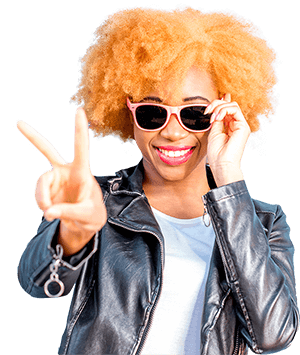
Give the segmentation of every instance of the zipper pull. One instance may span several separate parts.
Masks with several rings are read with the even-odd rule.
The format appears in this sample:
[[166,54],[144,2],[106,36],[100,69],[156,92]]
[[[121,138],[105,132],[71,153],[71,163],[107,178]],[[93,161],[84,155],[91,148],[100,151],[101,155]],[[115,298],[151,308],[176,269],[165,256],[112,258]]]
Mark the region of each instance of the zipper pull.
[[206,201],[203,195],[202,198],[204,206],[204,212],[202,217],[204,225],[207,227],[209,227],[211,224],[211,218],[207,210],[206,203]]
[[[53,260],[51,264],[50,265],[50,273],[51,271],[50,277],[46,282],[44,285],[44,291],[46,295],[50,298],[56,298],[61,296],[64,292],[65,286],[64,288],[64,283],[59,279],[58,270],[59,266],[60,266],[63,254],[63,249],[62,247],[59,243],[56,247],[56,254],[53,255]],[[60,287],[60,289],[57,294],[51,294],[48,288],[51,283],[53,283],[53,282],[57,283]]]

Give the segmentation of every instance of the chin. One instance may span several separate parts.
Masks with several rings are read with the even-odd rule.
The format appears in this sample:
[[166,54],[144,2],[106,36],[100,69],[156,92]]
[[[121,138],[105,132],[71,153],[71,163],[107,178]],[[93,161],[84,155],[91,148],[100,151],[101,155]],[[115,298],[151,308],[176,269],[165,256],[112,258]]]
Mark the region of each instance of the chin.
[[159,175],[165,180],[169,182],[177,182],[185,180],[194,171],[197,166],[196,165],[193,169],[192,167],[187,167],[185,163],[181,165],[173,165],[175,166],[169,165],[164,168],[156,170]]

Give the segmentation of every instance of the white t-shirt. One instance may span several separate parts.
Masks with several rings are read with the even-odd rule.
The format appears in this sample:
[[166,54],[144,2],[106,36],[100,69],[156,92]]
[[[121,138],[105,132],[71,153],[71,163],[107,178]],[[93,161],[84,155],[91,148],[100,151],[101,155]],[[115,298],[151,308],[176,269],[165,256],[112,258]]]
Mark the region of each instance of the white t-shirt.
[[202,316],[204,293],[211,256],[215,240],[215,234],[212,226],[206,227],[203,222],[202,217],[191,219],[178,219],[164,214],[156,209],[152,208],[154,214],[162,231],[165,242],[165,265],[163,273],[163,282],[161,295],[154,313],[153,321],[146,340],[142,353],[142,355],[192,355],[200,353],[200,328]]

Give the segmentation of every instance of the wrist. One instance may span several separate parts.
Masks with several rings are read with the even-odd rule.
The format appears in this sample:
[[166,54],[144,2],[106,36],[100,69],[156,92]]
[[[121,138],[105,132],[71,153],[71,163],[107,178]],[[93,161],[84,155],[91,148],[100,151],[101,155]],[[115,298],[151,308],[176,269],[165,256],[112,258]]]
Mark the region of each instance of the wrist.
[[239,166],[225,165],[223,166],[210,166],[214,179],[216,183],[217,187],[219,187],[230,184],[231,183],[239,181],[244,180],[244,177],[242,171]]
[[59,229],[59,233],[57,241],[63,248],[64,252],[64,256],[69,256],[75,254],[81,250],[93,237],[96,233],[95,232],[79,230],[80,229],[72,229],[68,228],[61,220]]

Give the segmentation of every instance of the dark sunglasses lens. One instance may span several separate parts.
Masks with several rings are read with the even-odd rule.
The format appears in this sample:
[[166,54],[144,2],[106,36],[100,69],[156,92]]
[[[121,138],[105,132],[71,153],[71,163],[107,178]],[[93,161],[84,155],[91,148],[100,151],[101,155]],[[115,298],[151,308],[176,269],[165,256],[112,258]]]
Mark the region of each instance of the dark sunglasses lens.
[[144,105],[136,108],[136,112],[135,113],[137,122],[141,128],[152,130],[150,129],[157,129],[163,126],[163,125],[166,121],[167,117],[167,112],[164,108],[157,106],[148,105]]
[[193,106],[191,107],[187,107],[181,110],[181,114],[180,112],[182,123],[189,129],[195,130],[199,130],[199,131],[208,129],[210,126],[210,122],[211,114],[205,114],[204,116],[204,112],[206,108],[205,106]]

